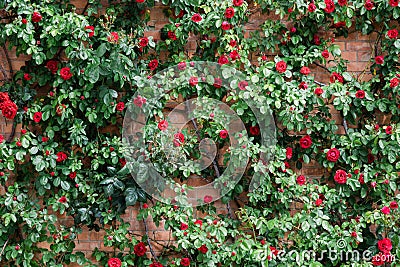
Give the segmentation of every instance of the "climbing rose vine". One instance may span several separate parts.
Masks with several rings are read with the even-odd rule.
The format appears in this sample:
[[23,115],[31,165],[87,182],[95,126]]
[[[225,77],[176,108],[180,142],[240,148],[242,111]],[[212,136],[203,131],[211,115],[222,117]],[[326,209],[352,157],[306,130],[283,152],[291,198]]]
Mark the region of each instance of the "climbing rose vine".
[[[399,0],[353,0],[278,1],[265,0],[177,1],[163,0],[109,1],[104,7],[105,1],[32,1],[13,0],[1,2],[1,42],[9,58],[14,53],[27,60],[20,69],[1,70],[4,79],[0,88],[0,109],[6,123],[12,126],[12,135],[0,138],[0,266],[61,266],[73,263],[84,266],[174,266],[398,266],[400,256],[399,241],[399,177],[400,167],[399,64],[400,40],[398,36],[400,11]],[[195,176],[210,183],[229,168],[229,161],[249,159],[242,179],[217,202],[210,194],[201,198],[202,206],[191,208],[156,201],[136,184],[135,179],[146,181],[155,174],[139,163],[134,180],[129,170],[132,162],[124,156],[125,147],[121,137],[122,123],[130,102],[139,108],[153,113],[145,127],[146,145],[139,155],[151,161],[159,173],[182,183],[177,202],[185,200],[189,179]],[[171,106],[196,97],[208,97],[224,102],[239,116],[249,134],[231,136],[225,124],[217,123],[226,115],[220,110],[207,110],[207,116],[189,121],[187,126],[176,132],[167,116]],[[157,101],[135,94],[142,85],[160,71],[172,66],[189,73],[185,85],[170,89],[165,97]],[[272,111],[277,126],[275,147],[268,149],[261,144],[265,134],[247,102],[248,98],[269,105],[256,108]],[[239,70],[247,77],[225,85],[226,77],[233,78],[227,69],[215,78],[210,69],[207,75],[198,77],[189,71],[200,60]],[[205,170],[191,163],[200,158],[199,140],[210,138],[217,146],[217,158]],[[85,254],[77,248],[78,238],[82,231],[99,232],[103,236],[102,245]],[[351,49],[351,41],[357,40],[356,56],[366,64],[362,72],[351,72],[351,63],[342,49]],[[150,221],[166,230],[173,240],[161,243],[149,230]],[[366,258],[328,257],[326,251],[369,252]],[[135,222],[140,222],[145,230],[138,235],[124,215],[133,210],[138,210]],[[312,250],[317,257],[290,257]],[[168,18],[160,30],[157,23],[162,12]],[[361,43],[371,47],[371,53],[357,51]],[[259,155],[272,150],[274,155],[264,161]],[[241,149],[231,149],[230,140],[238,140]],[[251,187],[252,176],[257,177],[256,186]],[[251,84],[262,89],[256,95]],[[258,29],[249,31],[256,20]]]

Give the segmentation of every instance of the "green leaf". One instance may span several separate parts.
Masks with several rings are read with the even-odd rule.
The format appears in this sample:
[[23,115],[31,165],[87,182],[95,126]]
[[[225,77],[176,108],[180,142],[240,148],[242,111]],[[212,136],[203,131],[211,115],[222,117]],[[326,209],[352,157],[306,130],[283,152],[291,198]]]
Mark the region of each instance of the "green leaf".
[[94,67],[90,70],[89,77],[89,82],[94,83],[96,83],[99,79],[99,68],[100,67],[96,66]]
[[63,190],[68,191],[70,188],[70,184],[69,183],[65,181],[61,181],[61,185],[62,189],[65,189]]
[[138,196],[136,188],[130,187],[132,188],[127,188],[125,192],[125,198],[126,204],[127,206],[131,206],[135,205],[138,199]]
[[97,57],[101,58],[104,55],[107,50],[107,48],[106,43],[102,43],[97,49],[96,54],[97,52]]

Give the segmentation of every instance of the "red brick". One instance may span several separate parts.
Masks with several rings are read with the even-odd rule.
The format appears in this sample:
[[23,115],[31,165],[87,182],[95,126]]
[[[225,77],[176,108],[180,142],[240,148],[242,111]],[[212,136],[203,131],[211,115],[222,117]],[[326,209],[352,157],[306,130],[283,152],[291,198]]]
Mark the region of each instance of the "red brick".
[[371,53],[373,51],[358,51],[357,54],[357,60],[362,62],[369,61],[370,61],[373,56]]
[[343,59],[350,60],[348,61],[353,62],[357,61],[357,52],[351,51],[346,51],[342,52],[342,55]]
[[351,42],[347,42],[346,45],[346,50],[351,51],[367,51],[371,50],[371,46],[372,44],[368,42],[363,42],[353,41]]

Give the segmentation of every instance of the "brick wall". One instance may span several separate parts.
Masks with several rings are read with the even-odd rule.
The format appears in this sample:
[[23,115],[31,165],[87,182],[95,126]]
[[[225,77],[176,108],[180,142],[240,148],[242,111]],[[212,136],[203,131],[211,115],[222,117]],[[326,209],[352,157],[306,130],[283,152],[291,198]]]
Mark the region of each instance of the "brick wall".
[[[369,75],[364,72],[369,63],[370,56],[372,52],[371,45],[371,36],[363,36],[359,33],[350,33],[347,39],[341,38],[337,38],[334,43],[338,44],[342,51],[343,58],[349,60],[348,69],[351,73],[363,79],[368,79]],[[76,241],[76,249],[85,252],[89,258],[92,251],[96,248],[107,250],[103,244],[103,240],[104,232],[89,231],[85,227],[82,232],[78,237]],[[169,21],[164,15],[165,7],[158,5],[150,10],[150,20],[148,24],[149,29],[146,33],[147,36],[153,36],[155,40],[160,40],[160,29]],[[160,251],[163,244],[168,244],[172,238],[171,232],[165,231],[162,224],[158,227],[148,219],[149,232],[150,238],[158,241],[152,244],[156,251]],[[139,206],[128,208],[123,218],[131,223],[131,229],[134,234],[142,235],[145,233],[144,224],[136,219]],[[314,161],[309,164],[305,164],[301,170],[297,170],[299,173],[311,178],[315,178],[319,177],[323,174],[324,170],[318,166]],[[265,16],[257,12],[251,16],[245,28],[247,37],[249,32],[258,29],[259,25],[265,20]],[[12,70],[19,70],[29,58],[28,56],[15,56],[15,49],[8,52]],[[316,66],[311,66],[317,80],[321,82],[327,82],[329,79],[329,74],[321,68]],[[3,134],[6,138],[10,135],[12,122],[0,117],[0,134]],[[1,66],[9,76],[11,70],[4,52],[1,50],[0,61]],[[332,109],[332,114],[338,125],[340,134],[344,133],[340,113]],[[196,48],[195,37],[190,37],[188,43],[187,48],[190,52],[194,52]],[[75,0],[71,2],[77,7],[77,12],[81,12],[86,4],[85,1]],[[64,217],[60,217],[60,223],[67,226],[73,224],[72,218]],[[227,213],[227,209],[224,204],[217,202],[217,208],[220,213]],[[189,183],[193,186],[201,185],[203,181],[199,179],[192,179]],[[293,206],[293,212],[301,206]],[[239,208],[232,204],[232,210]],[[326,35],[330,33],[320,33]],[[198,213],[199,217],[202,214]]]

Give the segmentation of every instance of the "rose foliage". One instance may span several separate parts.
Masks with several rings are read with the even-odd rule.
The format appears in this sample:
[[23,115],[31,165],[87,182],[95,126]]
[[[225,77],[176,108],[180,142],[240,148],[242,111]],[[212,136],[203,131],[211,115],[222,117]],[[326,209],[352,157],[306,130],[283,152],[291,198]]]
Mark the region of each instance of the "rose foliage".
[[[82,11],[68,1],[37,1],[13,0],[2,1],[1,44],[29,58],[25,65],[0,86],[0,109],[10,123],[22,125],[22,130],[10,141],[0,143],[0,182],[5,190],[0,196],[0,266],[60,266],[71,263],[88,266],[346,266],[397,265],[400,258],[399,192],[400,150],[399,64],[400,40],[398,36],[400,11],[399,0],[324,0],[306,1],[258,0],[254,2],[239,0],[162,0],[155,8],[152,0],[109,1],[108,7],[100,5],[105,1],[90,0]],[[204,197],[203,207],[184,208],[155,201],[136,184],[127,167],[121,135],[121,126],[127,103],[134,95],[143,79],[148,79],[162,69],[177,65],[182,72],[195,61],[209,61],[236,68],[246,75],[246,80],[221,87],[222,77],[189,77],[186,85],[171,89],[165,97],[150,107],[148,99],[142,95],[134,99],[135,106],[155,111],[145,127],[150,146],[144,152],[161,174],[184,182],[193,174],[212,180],[218,175],[213,165],[201,171],[194,165],[186,164],[199,156],[198,139],[210,138],[221,148],[229,146],[228,130],[215,120],[222,114],[216,111],[196,121],[197,133],[190,127],[174,133],[163,111],[167,101],[205,96],[225,102],[238,114],[248,130],[248,137],[239,138],[242,150],[218,155],[226,165],[230,157],[250,158],[244,177],[221,200],[223,204],[240,205],[234,214],[229,208],[226,215],[218,213],[211,196]],[[278,125],[275,155],[268,163],[260,161],[262,130],[245,99],[261,99],[268,103]],[[161,255],[150,254],[151,235],[134,236],[131,226],[122,216],[129,206],[141,206],[137,221],[153,219],[171,233],[176,240],[163,246]],[[367,57],[368,64],[362,74],[348,72],[348,62],[334,38],[346,38],[350,35],[370,41],[372,52]],[[114,249],[94,249],[92,255],[98,262],[94,264],[89,255],[75,249],[78,235],[83,230],[104,232],[104,246]],[[168,20],[156,41],[149,17],[157,9],[163,9]],[[328,251],[370,251],[370,258],[326,257]],[[245,27],[259,11],[264,14],[258,31],[246,32]],[[322,167],[318,176],[300,175],[298,171],[309,165]],[[290,251],[299,253],[314,250],[317,257],[291,257]],[[248,193],[250,179],[256,172],[260,186]],[[152,175],[140,167],[136,175],[144,181]],[[179,155],[179,163],[168,157],[166,148]],[[196,42],[196,51],[189,51],[189,42]],[[255,93],[249,82],[258,85],[261,90]],[[198,209],[204,212],[200,219],[195,217]],[[223,173],[226,166],[221,165],[218,172]],[[339,112],[343,119],[331,115]]]

